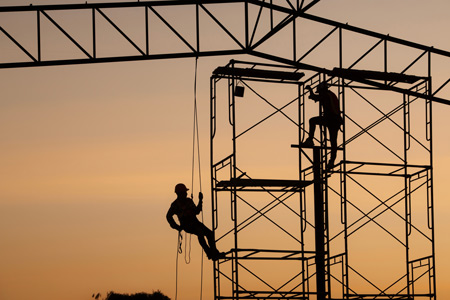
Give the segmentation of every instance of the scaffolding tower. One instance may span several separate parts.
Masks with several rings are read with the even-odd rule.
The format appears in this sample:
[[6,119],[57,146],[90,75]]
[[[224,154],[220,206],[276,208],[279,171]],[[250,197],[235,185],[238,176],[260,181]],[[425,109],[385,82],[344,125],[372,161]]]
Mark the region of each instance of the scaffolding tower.
[[[225,258],[214,262],[214,287],[215,299],[436,299],[433,207],[431,101],[426,97],[430,91],[431,78],[390,73],[341,70],[336,69],[334,76],[318,72],[304,79],[305,74],[292,67],[234,61],[216,69],[211,77],[211,160],[212,220],[216,240],[220,249],[229,249]],[[317,136],[314,147],[299,146],[308,129],[307,119],[316,113],[305,86],[316,87],[321,82],[327,82],[337,94],[341,105],[344,124],[338,139],[340,161],[332,171],[326,172],[325,163],[331,147],[327,144],[327,132],[323,128]],[[423,96],[412,96],[343,79],[340,75],[349,72],[357,79],[369,78],[382,81],[387,86],[397,86]],[[284,162],[283,171],[273,172]],[[380,132],[389,132],[389,136],[379,136]],[[254,116],[263,110],[266,115]],[[273,164],[267,162],[275,157]],[[296,152],[290,156],[287,151]]]

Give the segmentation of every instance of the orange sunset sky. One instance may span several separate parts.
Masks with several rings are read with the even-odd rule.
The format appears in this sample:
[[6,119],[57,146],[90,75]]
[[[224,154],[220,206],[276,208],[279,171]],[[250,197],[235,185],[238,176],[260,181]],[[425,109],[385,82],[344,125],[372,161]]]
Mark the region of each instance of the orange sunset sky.
[[[101,293],[104,297],[108,291],[123,293],[151,292],[158,289],[174,300],[175,294],[175,272],[177,233],[166,223],[165,214],[175,196],[173,190],[175,183],[184,182],[190,187],[191,175],[194,69],[194,58],[186,59],[14,69],[0,69],[0,170],[0,300],[55,299],[77,300],[90,299],[93,293]],[[421,1],[417,0],[322,0],[309,13],[381,33],[450,51],[450,2],[446,0]],[[450,167],[450,106],[436,103],[433,107],[434,161],[437,298],[450,299],[450,196],[448,178]],[[206,195],[204,209],[206,226],[211,227],[209,152],[209,79],[214,68],[226,64],[231,58],[254,61],[255,57],[201,57],[198,62],[198,98],[203,191]],[[201,249],[193,236],[190,264],[185,264],[183,256],[179,256],[178,300],[198,299],[200,293]],[[204,260],[203,300],[213,300],[212,262]],[[58,4],[85,3],[76,0],[1,0],[0,5]],[[450,77],[450,65],[436,65],[439,76],[437,86]],[[8,53],[13,47],[0,32],[0,51]],[[20,18],[0,18],[0,26],[12,26],[21,22]],[[321,53],[323,62],[336,55],[331,49]],[[110,43],[113,53],[120,53],[122,44]],[[450,89],[446,88],[440,96],[450,100]],[[208,30],[205,34],[205,40],[215,34]],[[321,33],[310,40],[319,39],[325,34]],[[71,17],[67,16],[66,24],[71,25]],[[68,50],[61,45],[61,53]],[[196,182],[194,192],[200,190]],[[255,159],[264,160],[255,153]]]

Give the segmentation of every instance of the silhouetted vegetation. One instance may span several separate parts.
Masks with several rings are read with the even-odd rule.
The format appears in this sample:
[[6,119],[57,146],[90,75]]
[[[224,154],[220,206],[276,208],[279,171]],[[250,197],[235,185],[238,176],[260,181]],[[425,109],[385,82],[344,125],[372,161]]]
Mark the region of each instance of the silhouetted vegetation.
[[[170,298],[162,293],[162,292],[158,290],[156,291],[155,291],[151,294],[140,292],[142,293],[130,294],[121,294],[115,293],[112,291],[108,292],[107,297],[103,300],[170,300]],[[99,299],[101,295],[99,294],[95,294],[91,296],[95,299]]]

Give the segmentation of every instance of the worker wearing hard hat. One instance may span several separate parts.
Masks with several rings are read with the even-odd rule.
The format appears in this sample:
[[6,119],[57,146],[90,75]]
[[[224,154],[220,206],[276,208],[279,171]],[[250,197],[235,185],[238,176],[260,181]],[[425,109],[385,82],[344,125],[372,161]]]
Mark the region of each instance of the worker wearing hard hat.
[[339,101],[337,97],[333,92],[329,90],[326,82],[320,82],[317,87],[317,94],[315,94],[310,86],[304,87],[309,90],[309,98],[316,102],[318,101],[322,107],[323,111],[323,115],[310,118],[309,123],[309,137],[301,144],[307,146],[313,146],[315,142],[313,142],[316,125],[326,126],[328,129],[331,148],[330,158],[326,168],[329,170],[333,168],[335,163],[337,148],[337,138],[339,130],[343,122],[339,105]]
[[[184,184],[180,183],[175,186],[175,192],[177,195],[177,199],[173,201],[166,215],[167,220],[171,227],[179,231],[183,230],[188,233],[197,235],[199,242],[209,259],[215,260],[224,257],[224,254],[217,250],[214,237],[213,232],[197,219],[196,215],[197,215],[202,211],[203,201],[203,194],[199,192],[199,202],[196,206],[192,199],[187,197],[187,192],[189,189]],[[179,224],[175,223],[174,215],[178,217]]]

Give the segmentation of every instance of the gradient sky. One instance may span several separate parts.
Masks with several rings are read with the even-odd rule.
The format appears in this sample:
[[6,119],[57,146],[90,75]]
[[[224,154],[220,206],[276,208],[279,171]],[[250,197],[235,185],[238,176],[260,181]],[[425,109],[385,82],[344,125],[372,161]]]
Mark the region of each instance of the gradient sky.
[[[62,299],[73,300],[90,299],[92,293],[112,291],[123,293],[149,292],[159,289],[173,299],[175,295],[175,269],[177,234],[165,222],[165,213],[175,197],[173,186],[180,181],[190,186],[193,108],[194,59],[171,60],[4,70],[0,70],[1,85],[0,116],[0,238],[0,299],[10,300],[35,299]],[[450,3],[446,0],[425,1],[413,0],[347,0],[343,1],[323,0],[310,13],[449,51]],[[437,103],[434,107],[434,157],[437,265],[437,292],[440,299],[450,298],[450,235],[450,208],[447,173],[450,166],[449,107]],[[199,59],[198,92],[203,178],[202,183],[205,194],[209,195],[209,78],[215,67],[226,64],[231,57]],[[178,300],[198,299],[200,291],[200,249],[193,237],[191,264],[185,264],[180,256]],[[204,261],[204,299],[213,299],[212,264]],[[3,0],[1,5],[60,4],[77,2],[69,0],[26,1],[20,0]],[[209,202],[205,201],[205,223],[210,226]],[[450,78],[450,68],[442,68],[442,76]],[[0,42],[0,51],[7,47],[2,35]]]

